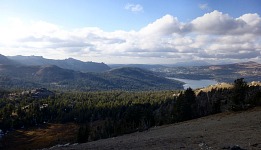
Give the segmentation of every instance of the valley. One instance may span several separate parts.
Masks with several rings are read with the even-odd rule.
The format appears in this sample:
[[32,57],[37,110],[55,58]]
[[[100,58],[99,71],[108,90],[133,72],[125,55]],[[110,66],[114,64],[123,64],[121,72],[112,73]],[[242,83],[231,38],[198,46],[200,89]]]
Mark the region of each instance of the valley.
[[[17,89],[40,88],[42,87],[54,90],[70,91],[68,90],[77,91],[114,90],[128,90],[132,91],[145,90],[167,90],[182,89],[182,83],[174,80],[170,80],[160,76],[155,73],[151,71],[145,70],[138,68],[124,67],[126,68],[118,68],[109,70],[105,70],[101,72],[92,72],[94,71],[85,72],[84,70],[76,71],[74,67],[70,69],[65,69],[71,67],[63,63],[61,63],[68,67],[62,68],[57,66],[53,64],[45,64],[41,66],[39,66],[33,63],[32,62],[30,66],[19,63],[4,56],[1,56],[0,63],[0,84],[3,89],[10,89],[14,90]],[[92,67],[98,69],[100,66],[93,62]],[[35,59],[35,57],[29,57],[26,60],[30,62],[30,59]],[[88,69],[88,66],[83,66],[83,67]]]
[[[177,78],[183,80],[212,80],[219,83],[222,82],[233,83],[234,80],[238,78],[243,78],[248,82],[257,81],[261,81],[261,64],[254,62],[237,63],[233,64],[219,65],[195,66],[185,67],[165,65],[147,65],[145,64],[141,65],[137,64],[129,65],[107,65],[103,63],[88,62],[84,62],[71,58],[63,60],[58,60],[46,59],[40,56],[16,56],[8,57],[1,55],[0,60],[0,84],[3,89],[17,89],[40,88],[42,87],[54,90],[62,90],[66,91],[70,90],[77,91],[113,90],[128,90],[132,91],[145,90],[172,90],[183,89],[184,82],[175,80],[171,80],[168,78]],[[216,82],[211,82],[212,84]]]
[[[98,145],[109,144],[106,148],[110,149],[116,145],[111,140],[124,138],[116,143],[120,148],[149,149],[152,144],[157,148],[170,148],[170,146],[177,148],[193,148],[212,147],[217,148],[228,144],[237,144],[235,140],[228,143],[220,141],[219,146],[204,138],[221,131],[222,135],[231,137],[235,131],[228,133],[223,133],[224,127],[215,132],[210,128],[219,128],[212,120],[216,120],[220,115],[214,115],[210,121],[206,116],[221,113],[220,116],[225,116],[224,122],[221,121],[220,127],[233,125],[232,118],[236,118],[240,111],[247,114],[252,110],[256,113],[260,113],[261,99],[260,82],[251,82],[260,80],[261,65],[254,62],[207,66],[178,67],[159,65],[152,65],[116,66],[99,71],[78,68],[74,68],[73,65],[61,66],[58,62],[66,63],[77,62],[77,66],[83,65],[83,68],[87,67],[85,62],[72,59],[67,60],[50,60],[39,57],[44,63],[36,64],[29,59],[37,59],[33,56],[25,59],[31,64],[26,64],[9,57],[1,55],[0,60],[0,128],[6,135],[0,138],[0,147],[7,149],[26,149],[31,148],[35,149],[51,147],[61,149],[55,145],[65,145],[64,149],[74,147],[78,149],[101,149]],[[196,124],[209,124],[205,129],[211,132],[193,136],[195,131],[187,132],[185,137],[181,134],[185,130],[183,126],[187,126],[192,129],[200,130]],[[253,138],[251,148],[259,147],[259,143]],[[250,114],[250,120],[245,120],[253,123],[256,115]],[[256,134],[256,130],[250,133],[249,129],[244,127],[246,134]],[[246,147],[242,136],[239,140],[241,146]],[[198,118],[206,117],[206,122],[197,122]],[[125,138],[138,144],[131,145],[124,140]],[[67,143],[86,143],[72,146]],[[212,136],[213,140],[218,140],[221,136]],[[95,68],[101,66],[95,63],[91,63]],[[175,134],[171,131],[169,127],[175,128]],[[25,57],[19,55],[18,59],[24,59]],[[165,147],[161,143],[165,143],[169,147]],[[149,138],[143,138],[143,134]],[[20,139],[15,141],[9,139]]]
[[227,0],[219,1],[207,0],[143,1],[73,0],[64,1],[60,0],[1,0],[0,6],[0,150],[51,150],[114,149],[163,150],[167,149],[196,150],[261,150],[261,17],[261,0]]
[[231,83],[237,78],[243,78],[247,81],[249,82],[254,81],[260,81],[261,79],[261,64],[254,62],[245,62],[241,63],[228,64],[220,65],[214,65],[200,66],[178,67],[166,67],[164,66],[151,68],[148,70],[151,70],[160,74],[163,76],[176,78],[187,79],[197,80],[204,79],[216,80],[218,82],[226,82]]

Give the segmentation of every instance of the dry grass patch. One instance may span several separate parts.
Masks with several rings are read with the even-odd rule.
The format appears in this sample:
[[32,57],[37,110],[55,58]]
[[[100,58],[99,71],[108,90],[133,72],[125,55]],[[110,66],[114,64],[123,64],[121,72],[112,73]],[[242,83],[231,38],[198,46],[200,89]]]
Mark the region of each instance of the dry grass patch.
[[217,83],[219,84],[211,85],[210,86],[200,89],[199,89],[195,91],[197,95],[200,91],[206,92],[209,92],[213,89],[229,89],[233,88],[233,84],[225,83]]
[[78,125],[71,123],[67,124],[49,124],[36,128],[25,130],[19,130],[13,131],[7,135],[5,141],[6,141],[7,149],[13,150],[22,149],[20,150],[27,149],[38,149],[42,148],[51,147],[58,144],[63,144],[76,142],[77,137],[76,139],[77,133],[79,128]]

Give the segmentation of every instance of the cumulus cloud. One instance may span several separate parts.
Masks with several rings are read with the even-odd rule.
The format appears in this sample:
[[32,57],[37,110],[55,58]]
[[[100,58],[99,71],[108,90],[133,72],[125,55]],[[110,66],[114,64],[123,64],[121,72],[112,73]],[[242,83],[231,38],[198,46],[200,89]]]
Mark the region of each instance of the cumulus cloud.
[[162,18],[158,19],[154,22],[149,24],[145,27],[140,30],[140,33],[147,35],[153,35],[162,36],[169,35],[175,33],[179,33],[187,31],[185,29],[185,25],[183,23],[179,22],[177,18],[167,14],[168,15],[163,16]]
[[233,18],[227,14],[222,14],[224,13],[215,10],[215,11],[206,14],[202,16],[195,19],[191,22],[192,30],[199,33],[208,34],[236,34],[256,34],[256,33],[260,34],[260,30],[261,24],[260,16],[256,14],[247,14],[242,16],[238,18]]
[[72,57],[87,61],[88,60],[111,63],[172,63],[180,61],[193,60],[219,61],[234,60],[259,60],[261,57],[261,17],[257,14],[245,14],[237,18],[232,17],[219,11],[213,11],[186,23],[180,22],[177,17],[168,14],[156,20],[136,31],[126,31],[120,30],[111,32],[107,32],[97,27],[90,27],[68,30],[60,26],[43,21],[33,22],[27,24],[19,20],[15,20],[8,26],[4,27],[0,27],[0,53],[7,55],[41,55],[51,58],[65,58]]
[[129,4],[126,4],[124,8],[127,10],[129,10],[133,12],[142,12],[143,11],[143,7],[139,4],[133,4],[127,3]]
[[241,26],[245,23],[243,22],[238,22],[228,15],[221,12],[215,11],[213,11],[213,12],[205,14],[204,16],[196,18],[191,22],[193,27],[193,30],[197,32],[209,34],[225,34],[229,32],[231,33],[231,31],[235,29],[239,26]]

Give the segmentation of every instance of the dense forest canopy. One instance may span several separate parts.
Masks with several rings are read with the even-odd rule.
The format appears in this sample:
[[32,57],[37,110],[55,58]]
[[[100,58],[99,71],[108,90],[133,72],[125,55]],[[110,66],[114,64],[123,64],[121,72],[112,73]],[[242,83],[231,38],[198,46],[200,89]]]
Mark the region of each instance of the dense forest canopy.
[[196,93],[190,88],[184,91],[150,91],[136,92],[120,91],[74,92],[53,92],[46,89],[39,89],[28,91],[18,92],[0,91],[0,128],[4,131],[15,129],[28,128],[47,123],[63,123],[72,122],[80,125],[78,138],[78,142],[82,142],[115,136],[127,133],[146,130],[152,126],[173,123],[200,117],[221,112],[228,109],[233,110],[241,110],[261,104],[261,90],[259,86],[247,86],[246,82],[242,79],[237,79],[234,84],[234,88],[230,89],[213,89],[207,92],[201,91]]

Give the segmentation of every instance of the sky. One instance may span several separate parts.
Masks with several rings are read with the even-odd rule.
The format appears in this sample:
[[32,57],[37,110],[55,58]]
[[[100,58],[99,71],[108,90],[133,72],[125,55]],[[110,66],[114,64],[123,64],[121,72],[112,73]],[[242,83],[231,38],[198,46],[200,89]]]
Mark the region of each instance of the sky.
[[178,62],[199,61],[205,61],[213,64],[218,63],[252,61],[261,62],[261,0],[152,0],[46,0],[0,0],[0,54],[8,56],[22,55],[27,56],[33,55],[53,59],[60,59],[73,58],[85,61],[103,62],[109,64],[173,64]]

